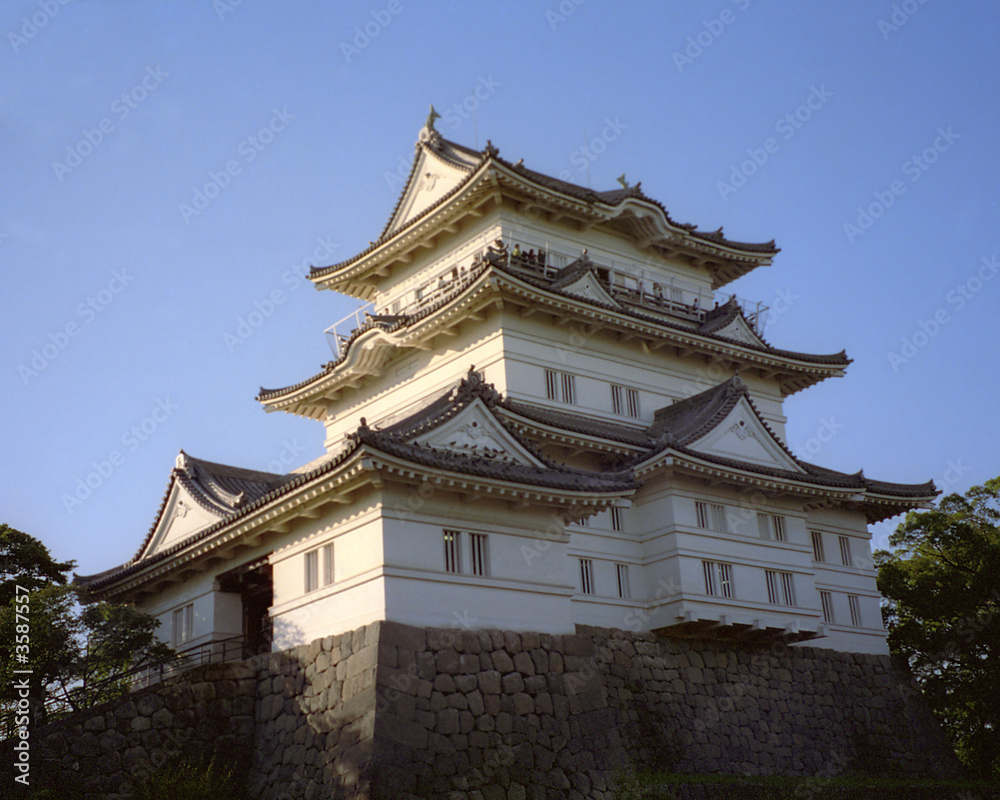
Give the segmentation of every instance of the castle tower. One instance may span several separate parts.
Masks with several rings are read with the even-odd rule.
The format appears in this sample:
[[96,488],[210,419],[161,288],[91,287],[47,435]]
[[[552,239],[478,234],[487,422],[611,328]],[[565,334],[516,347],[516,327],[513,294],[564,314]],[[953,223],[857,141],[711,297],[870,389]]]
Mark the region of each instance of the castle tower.
[[866,525],[932,501],[935,487],[881,482],[808,464],[788,451],[782,402],[789,395],[846,372],[846,354],[814,355],[774,348],[764,337],[767,309],[729,294],[728,284],[778,255],[774,243],[742,243],[677,222],[636,184],[598,193],[506,161],[491,143],[481,153],[443,139],[430,119],[420,134],[412,171],[383,231],[369,247],[344,262],[311,270],[314,285],[363,300],[364,310],[331,328],[336,356],[317,374],[286,388],[260,391],[263,408],[311,418],[324,425],[326,455],[286,476],[209,463],[181,454],[153,526],[135,558],[87,581],[100,596],[132,599],[161,618],[174,644],[187,646],[241,635],[256,646],[288,647],[385,619],[421,626],[449,626],[568,633],[583,625],[742,641],[778,640],[856,652],[887,653]]

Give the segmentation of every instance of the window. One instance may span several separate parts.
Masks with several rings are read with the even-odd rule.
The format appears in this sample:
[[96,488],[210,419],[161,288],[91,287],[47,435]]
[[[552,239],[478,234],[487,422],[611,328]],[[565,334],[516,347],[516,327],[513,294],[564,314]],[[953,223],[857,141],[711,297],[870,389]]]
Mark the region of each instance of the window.
[[193,604],[189,604],[173,611],[173,645],[176,647],[185,644],[193,638]]
[[611,524],[612,530],[619,532],[624,529],[623,518],[623,509],[614,506],[611,510]]
[[703,566],[706,595],[719,596],[730,598],[734,597],[732,578],[732,566],[726,563],[703,561]]
[[612,384],[611,388],[613,412],[619,415],[623,415],[635,418],[639,418],[639,402],[638,391],[635,389]]
[[779,604],[789,606],[796,606],[793,574],[793,573],[765,570],[768,595],[768,601],[772,604]]
[[831,624],[835,622],[833,607],[832,594],[828,591],[819,591],[822,610],[823,622]]
[[551,370],[545,370],[545,378],[546,398],[550,400],[560,401],[564,403],[571,404],[575,404],[575,376],[571,374],[558,372]]
[[593,564],[591,559],[580,559],[581,583],[581,590],[583,594],[594,594],[593,573]]
[[842,563],[845,566],[852,566],[852,561],[850,543],[849,537],[841,536],[840,535],[839,540],[840,551]]
[[305,553],[305,557],[304,564],[305,572],[304,576],[305,592],[311,592],[315,590],[319,587],[318,568],[318,550],[313,550]]
[[848,600],[851,619],[851,625],[855,627],[861,627],[862,623],[862,619],[860,609],[859,597],[855,595],[848,595]]
[[780,542],[786,542],[785,531],[784,518],[778,515],[763,513],[757,513],[757,519],[760,538]]
[[473,575],[482,576],[488,576],[488,548],[487,535],[482,534],[470,533],[470,540],[471,568]]
[[825,560],[822,532],[818,531],[811,531],[811,535],[813,551],[813,559],[817,562],[824,562]]
[[321,548],[323,556],[323,585],[331,585],[334,581],[334,559],[333,544],[331,543]]
[[723,505],[700,502],[696,502],[696,509],[697,513],[698,527],[705,529],[724,532],[728,532],[728,529],[725,508]]
[[460,572],[460,532],[452,530],[444,530],[443,534],[445,571],[455,573]]
[[[334,567],[333,544],[331,543],[319,548],[306,552],[304,560],[304,580],[306,593],[314,591],[320,587],[332,584],[334,580]],[[322,576],[320,570],[320,561],[322,557]],[[320,581],[320,577],[322,577],[322,585]]]
[[620,563],[616,565],[616,570],[618,589],[618,597],[625,599],[630,599],[630,591],[628,575],[628,565]]

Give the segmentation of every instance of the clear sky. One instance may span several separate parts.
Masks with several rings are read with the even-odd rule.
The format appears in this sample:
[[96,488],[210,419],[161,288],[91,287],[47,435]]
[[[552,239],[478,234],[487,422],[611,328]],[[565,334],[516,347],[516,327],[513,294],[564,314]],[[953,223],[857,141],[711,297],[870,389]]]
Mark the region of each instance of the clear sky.
[[81,574],[102,570],[130,559],[152,523],[178,452],[250,468],[290,470],[322,453],[320,423],[263,411],[254,399],[260,386],[281,388],[310,376],[331,356],[323,330],[358,305],[302,280],[306,267],[346,260],[376,238],[392,210],[430,102],[443,114],[436,127],[447,137],[481,149],[491,139],[505,158],[599,189],[614,188],[622,171],[678,219],[746,241],[778,240],[776,262],[734,283],[731,290],[774,309],[765,334],[775,346],[819,354],[845,349],[854,362],[843,379],[830,379],[787,400],[789,446],[803,457],[829,467],[902,483],[933,479],[947,491],[962,491],[1000,473],[997,379],[1000,287],[1000,50],[997,46],[1000,5],[985,0],[823,3],[728,0],[677,3],[543,2],[352,2],[5,0],[0,11],[0,278],[6,303],[2,319],[0,520],[43,539],[59,559],[76,558]]

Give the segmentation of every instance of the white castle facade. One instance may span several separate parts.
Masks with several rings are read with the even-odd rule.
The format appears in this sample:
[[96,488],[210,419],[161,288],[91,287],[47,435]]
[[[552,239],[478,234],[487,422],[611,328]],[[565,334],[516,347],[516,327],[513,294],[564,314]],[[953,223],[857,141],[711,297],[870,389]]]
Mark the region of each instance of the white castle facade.
[[763,312],[718,291],[776,255],[774,243],[746,244],[678,222],[637,186],[597,193],[505,161],[491,144],[480,153],[443,139],[429,122],[420,135],[409,180],[383,232],[367,249],[345,262],[311,271],[312,282],[370,304],[358,327],[338,340],[338,355],[320,373],[287,388],[260,392],[264,408],[313,418],[324,426],[327,455],[284,476],[179,456],[152,528],[135,556],[120,567],[80,579],[99,597],[131,601],[161,619],[161,634],[181,650],[241,636],[249,649],[283,648],[385,619],[423,626],[456,626],[565,633],[587,625],[747,642],[773,639],[857,652],[887,653],[867,525],[933,500],[934,485],[893,484],[825,469],[794,457],[785,444],[784,398],[846,370],[846,354],[812,355],[773,348],[761,335]]

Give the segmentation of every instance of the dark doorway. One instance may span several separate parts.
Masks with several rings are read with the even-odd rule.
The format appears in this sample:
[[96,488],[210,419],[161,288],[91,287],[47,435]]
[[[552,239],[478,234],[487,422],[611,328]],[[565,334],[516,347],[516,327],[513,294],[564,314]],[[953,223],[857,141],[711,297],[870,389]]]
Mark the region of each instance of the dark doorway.
[[270,651],[272,642],[272,625],[269,611],[273,601],[272,568],[266,557],[243,565],[220,576],[218,580],[220,591],[240,594],[242,603],[242,628],[244,657],[250,656]]

